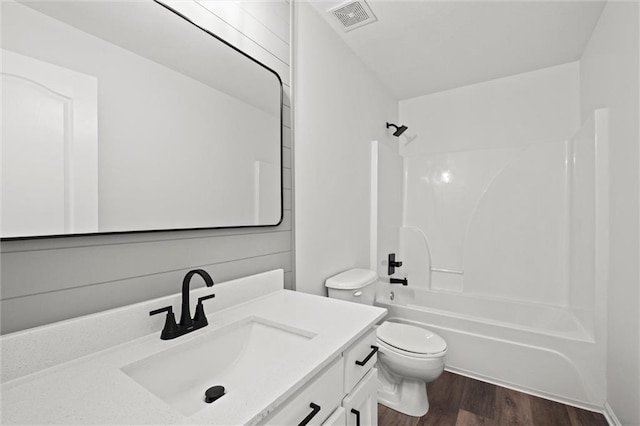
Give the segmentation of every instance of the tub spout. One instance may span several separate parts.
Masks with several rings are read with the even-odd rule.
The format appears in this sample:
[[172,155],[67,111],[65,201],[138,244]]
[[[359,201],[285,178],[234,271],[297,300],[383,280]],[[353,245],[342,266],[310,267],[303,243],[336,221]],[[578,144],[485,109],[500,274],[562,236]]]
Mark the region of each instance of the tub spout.
[[408,279],[406,278],[399,279],[397,278],[390,278],[390,284],[402,284],[403,286],[407,286],[408,284]]

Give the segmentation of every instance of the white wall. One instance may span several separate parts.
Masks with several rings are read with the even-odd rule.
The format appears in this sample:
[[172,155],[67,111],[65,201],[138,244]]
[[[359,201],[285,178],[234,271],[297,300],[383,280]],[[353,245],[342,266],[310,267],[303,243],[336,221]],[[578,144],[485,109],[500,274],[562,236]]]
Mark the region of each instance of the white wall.
[[579,127],[579,66],[577,62],[566,64],[480,83],[406,100],[400,101],[400,121],[409,127],[408,133],[418,137],[402,151],[404,155],[412,155],[469,150],[483,148],[506,148],[521,147],[533,143],[542,143],[567,140]]
[[639,319],[639,206],[639,109],[638,105],[639,77],[638,63],[639,57],[639,7],[637,2],[615,2],[609,1],[605,8],[581,59],[581,116],[584,121],[595,108],[609,107],[610,171],[610,257],[607,320],[607,399],[617,418],[624,425],[640,425],[639,402],[640,398]]
[[295,189],[296,228],[295,237],[296,288],[301,291],[325,295],[324,280],[332,275],[351,267],[369,267],[370,173],[370,157],[371,141],[392,142],[384,124],[397,118],[397,103],[310,5],[304,2],[295,2],[294,7],[296,38],[294,42],[294,75]]

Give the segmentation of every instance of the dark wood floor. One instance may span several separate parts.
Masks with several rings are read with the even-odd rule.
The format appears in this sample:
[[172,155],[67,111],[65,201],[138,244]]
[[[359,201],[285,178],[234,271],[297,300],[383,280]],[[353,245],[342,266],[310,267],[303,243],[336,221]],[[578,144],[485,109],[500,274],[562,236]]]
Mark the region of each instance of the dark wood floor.
[[493,425],[497,426],[510,425],[561,426],[608,426],[607,422],[602,414],[591,412],[515,391],[444,371],[443,375],[428,386],[428,391],[430,406],[429,412],[421,418],[407,416],[378,404],[378,422],[380,426],[421,426],[426,425],[449,426]]

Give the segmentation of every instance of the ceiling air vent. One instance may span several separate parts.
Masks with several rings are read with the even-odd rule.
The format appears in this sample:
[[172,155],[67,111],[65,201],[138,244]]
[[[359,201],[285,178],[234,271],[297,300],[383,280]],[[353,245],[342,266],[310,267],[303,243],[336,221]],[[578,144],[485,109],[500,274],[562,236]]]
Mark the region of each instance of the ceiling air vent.
[[350,1],[334,8],[329,10],[328,12],[334,15],[341,23],[347,32],[365,25],[376,21],[377,19],[368,5],[364,0],[357,0],[355,1]]

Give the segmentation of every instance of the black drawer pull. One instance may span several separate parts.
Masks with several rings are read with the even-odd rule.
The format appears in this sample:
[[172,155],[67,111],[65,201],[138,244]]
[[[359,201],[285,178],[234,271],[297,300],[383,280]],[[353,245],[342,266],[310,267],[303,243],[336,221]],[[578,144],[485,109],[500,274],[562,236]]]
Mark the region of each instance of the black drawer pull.
[[356,426],[360,426],[360,411],[357,410],[352,408],[350,411],[354,414],[356,415]]
[[371,351],[364,360],[360,361],[355,360],[356,365],[363,366],[374,356],[379,349],[377,346],[371,345]]
[[312,408],[312,412],[307,415],[299,424],[298,426],[304,426],[308,424],[317,413],[321,410],[320,406],[314,403],[310,403],[310,408]]

